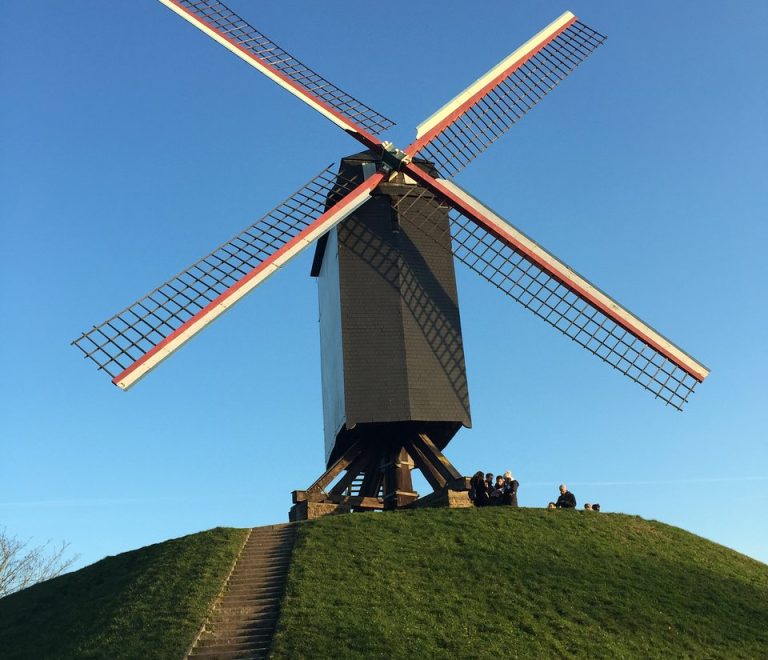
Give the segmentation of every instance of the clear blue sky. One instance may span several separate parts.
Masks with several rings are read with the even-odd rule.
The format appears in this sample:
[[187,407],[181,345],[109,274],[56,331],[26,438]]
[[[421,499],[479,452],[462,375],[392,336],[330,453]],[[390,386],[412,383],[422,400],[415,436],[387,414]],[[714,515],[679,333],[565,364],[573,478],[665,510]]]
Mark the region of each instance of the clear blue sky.
[[[456,180],[713,370],[682,414],[667,407],[526,312],[462,266],[457,266],[474,429],[461,431],[446,451],[462,472],[512,470],[519,480],[522,506],[544,506],[564,480],[581,501],[671,523],[768,562],[768,434],[766,385],[768,150],[766,2],[446,2],[396,1],[385,3],[294,2],[231,0],[231,6],[292,53],[399,124],[385,136],[404,147],[420,121],[567,8],[609,37],[607,44]],[[0,528],[35,541],[68,539],[83,564],[135,547],[219,525],[250,526],[286,520],[291,489],[307,487],[324,468],[316,291],[307,252],[126,394],[116,389],[67,343],[90,325],[106,319],[259,217],[330,162],[359,149],[357,143],[153,0],[129,2],[26,0],[6,3],[0,30],[0,272],[3,305],[0,329]]]

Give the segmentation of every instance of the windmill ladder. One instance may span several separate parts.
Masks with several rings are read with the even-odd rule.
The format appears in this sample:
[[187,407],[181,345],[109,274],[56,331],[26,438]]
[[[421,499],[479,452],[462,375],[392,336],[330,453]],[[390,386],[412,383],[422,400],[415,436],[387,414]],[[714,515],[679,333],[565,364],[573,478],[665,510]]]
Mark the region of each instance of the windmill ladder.
[[278,617],[296,534],[295,523],[252,528],[218,600],[187,658],[227,659],[259,659],[268,657]]

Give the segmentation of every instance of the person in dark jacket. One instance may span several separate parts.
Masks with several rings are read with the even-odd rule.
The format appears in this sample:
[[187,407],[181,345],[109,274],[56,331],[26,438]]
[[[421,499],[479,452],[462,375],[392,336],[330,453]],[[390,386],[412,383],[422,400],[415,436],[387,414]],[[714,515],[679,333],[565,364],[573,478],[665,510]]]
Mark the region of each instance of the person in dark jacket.
[[490,492],[490,500],[492,505],[502,505],[505,492],[505,484],[504,479],[501,475],[497,475],[493,488]]
[[510,471],[505,471],[504,476],[505,486],[503,500],[504,504],[517,507],[518,505],[517,493],[519,485],[518,481],[514,479]]
[[574,495],[568,490],[566,484],[561,484],[559,488],[560,494],[555,505],[558,508],[566,508],[570,509],[576,507],[576,499]]
[[470,495],[474,505],[479,507],[489,505],[489,496],[486,482],[481,471],[478,471],[473,477],[471,481]]

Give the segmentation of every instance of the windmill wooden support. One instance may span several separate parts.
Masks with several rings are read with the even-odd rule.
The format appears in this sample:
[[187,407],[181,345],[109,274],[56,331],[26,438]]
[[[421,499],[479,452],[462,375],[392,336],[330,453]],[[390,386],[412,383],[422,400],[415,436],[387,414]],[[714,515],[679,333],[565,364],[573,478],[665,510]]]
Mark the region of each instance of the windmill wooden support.
[[[468,497],[469,479],[462,476],[426,434],[418,432],[418,424],[404,424],[399,427],[399,440],[390,436],[387,441],[376,441],[375,437],[354,442],[306,491],[293,491],[294,504],[289,515],[291,520],[303,520],[341,512],[375,510],[387,510],[417,506],[436,506],[463,507],[472,505]],[[421,499],[413,488],[411,470],[419,468],[434,492]],[[333,486],[329,487],[339,475],[343,475]],[[395,430],[389,427],[387,434]]]
[[[466,481],[442,452],[458,430],[471,425],[453,259],[460,261],[552,327],[666,403],[681,411],[697,385],[710,374],[707,368],[458,185],[451,179],[514,125],[606,40],[567,11],[522,45],[417,127],[415,142],[403,150],[376,137],[394,123],[310,69],[217,0],[160,0],[163,4],[356,139],[367,151],[343,159],[337,173],[329,166],[264,217],[150,293],[72,342],[122,389],[128,388],[308,246],[317,244],[313,269],[319,290],[326,472],[305,491],[294,491],[293,517],[306,517],[322,510],[390,509],[452,501],[466,503]],[[411,469],[419,469],[436,492],[418,500],[411,481]]]

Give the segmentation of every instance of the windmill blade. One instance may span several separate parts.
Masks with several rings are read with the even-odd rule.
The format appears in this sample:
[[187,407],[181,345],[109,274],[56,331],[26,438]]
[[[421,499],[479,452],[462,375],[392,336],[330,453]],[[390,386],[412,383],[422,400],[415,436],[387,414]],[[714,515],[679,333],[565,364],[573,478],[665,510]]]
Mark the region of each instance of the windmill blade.
[[253,289],[365,202],[383,177],[377,173],[362,182],[342,179],[330,166],[276,208],[245,230],[144,297],[72,342],[122,389],[127,389]]
[[[697,384],[707,377],[709,370],[539,245],[452,182],[432,178],[425,174],[424,184],[431,178],[430,189],[422,188],[420,194],[403,198],[398,213],[420,213],[425,231],[434,232],[435,223],[428,222],[432,214],[448,211],[451,222],[451,236],[454,256],[539,317],[670,405],[681,410]],[[428,206],[415,203],[425,196],[434,197],[430,211],[419,210]],[[412,176],[417,168],[411,166],[409,172]]]
[[566,12],[556,20],[503,60],[417,127],[417,140],[404,151],[410,156],[417,154],[435,163],[443,175],[454,176],[507,131],[596,49],[606,38],[582,23],[570,12]]
[[332,84],[277,45],[218,0],[159,0],[167,7],[211,37],[226,48],[359,140],[369,148],[377,148],[382,143],[373,136],[393,126],[393,122]]

